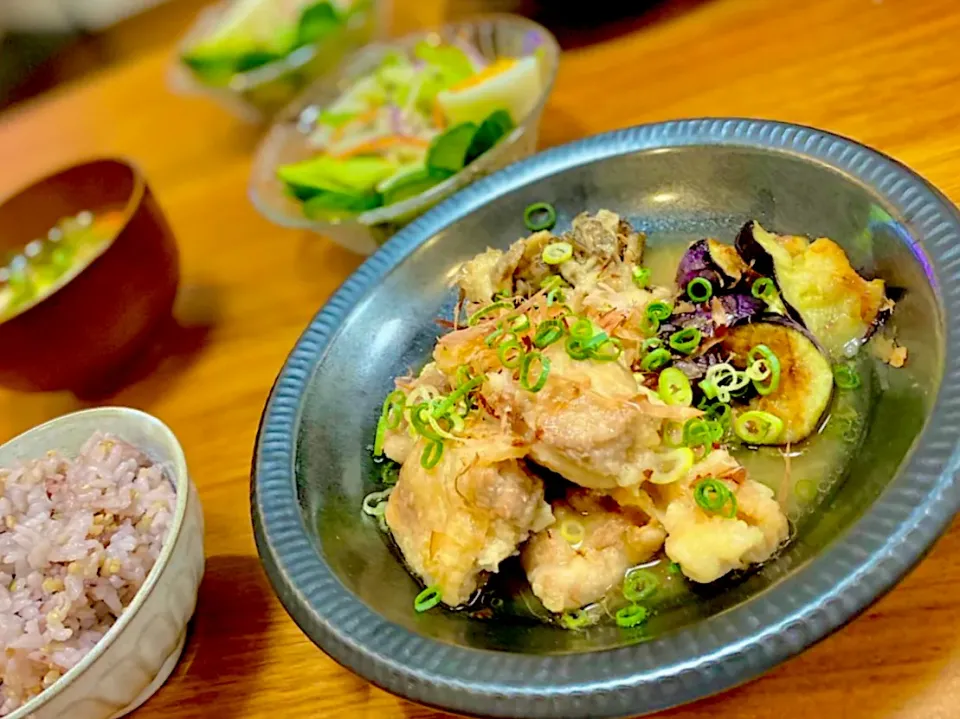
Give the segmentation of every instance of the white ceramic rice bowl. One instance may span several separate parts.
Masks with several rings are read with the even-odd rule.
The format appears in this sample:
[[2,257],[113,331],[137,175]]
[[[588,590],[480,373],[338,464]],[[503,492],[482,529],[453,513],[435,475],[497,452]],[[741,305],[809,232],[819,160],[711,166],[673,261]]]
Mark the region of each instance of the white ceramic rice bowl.
[[63,416],[36,427],[0,446],[0,466],[9,466],[17,461],[37,458],[54,449],[72,457],[96,431],[113,434],[142,450],[163,467],[167,477],[174,482],[177,497],[172,527],[156,562],[131,604],[95,647],[56,683],[8,715],[5,719],[116,719],[136,709],[159,689],[174,669],[184,647],[188,622],[193,614],[204,569],[203,516],[197,491],[190,479],[181,446],[171,430],[158,419],[135,409],[107,407],[87,410]]

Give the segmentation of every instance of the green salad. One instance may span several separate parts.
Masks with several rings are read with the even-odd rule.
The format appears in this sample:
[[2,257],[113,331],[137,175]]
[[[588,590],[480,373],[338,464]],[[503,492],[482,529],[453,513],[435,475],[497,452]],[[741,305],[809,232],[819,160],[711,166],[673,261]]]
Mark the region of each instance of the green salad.
[[306,142],[312,156],[300,162],[280,166],[276,173],[290,195],[302,204],[304,215],[316,219],[336,219],[397,203],[420,194],[451,177],[492,148],[529,114],[537,103],[543,90],[538,56],[502,57],[491,62],[466,43],[434,44],[420,42],[410,52],[398,50],[388,53],[373,71],[355,80],[337,100],[313,117]]
[[213,86],[227,86],[237,74],[254,70],[286,57],[298,49],[323,43],[333,36],[346,30],[358,15],[371,10],[373,0],[236,0],[226,11],[215,28],[181,54],[181,60],[201,83]]

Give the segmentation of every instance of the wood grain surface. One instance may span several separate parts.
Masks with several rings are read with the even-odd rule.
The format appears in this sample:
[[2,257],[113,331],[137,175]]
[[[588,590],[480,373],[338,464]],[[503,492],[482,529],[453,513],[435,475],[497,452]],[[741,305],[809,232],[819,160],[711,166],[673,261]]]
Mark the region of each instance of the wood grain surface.
[[[174,96],[165,86],[172,41],[163,41],[101,72],[0,116],[0,195],[59,165],[93,155],[124,155],[140,163],[174,228],[182,251],[183,278],[175,325],[158,337],[156,347],[123,377],[123,388],[97,398],[0,393],[0,441],[60,413],[95,404],[117,403],[141,408],[163,418],[180,437],[205,506],[208,566],[184,660],[166,686],[136,714],[139,719],[221,717],[436,718],[444,715],[388,695],[338,666],[304,637],[277,602],[262,573],[251,534],[248,503],[250,457],[261,409],[279,367],[308,320],[361,260],[323,238],[274,226],[258,215],[246,198],[247,177],[258,134],[201,99]],[[706,0],[671,4],[675,11],[625,23],[566,52],[543,120],[541,145],[548,146],[630,124],[692,116],[753,116],[815,125],[870,144],[915,168],[953,199],[960,202],[960,7],[955,0]],[[747,719],[904,718],[960,717],[960,530],[955,526],[901,585],[843,630],[759,679],[720,696],[661,715],[675,719],[734,717]],[[447,13],[441,2],[396,1],[399,29],[441,19]],[[190,13],[183,14],[163,27],[185,28]]]

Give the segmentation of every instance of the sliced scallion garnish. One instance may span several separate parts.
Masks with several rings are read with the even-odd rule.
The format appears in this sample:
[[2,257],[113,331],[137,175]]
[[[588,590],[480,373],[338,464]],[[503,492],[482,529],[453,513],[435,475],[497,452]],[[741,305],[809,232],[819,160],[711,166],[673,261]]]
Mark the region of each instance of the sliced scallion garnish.
[[649,612],[643,605],[632,604],[622,608],[616,612],[615,619],[617,625],[623,628],[633,628],[643,623],[648,618]]
[[768,412],[755,410],[750,410],[736,416],[733,423],[734,431],[739,438],[745,442],[756,444],[766,444],[776,441],[784,431],[784,423],[782,419]]
[[634,569],[628,573],[625,577],[623,585],[623,594],[625,599],[633,603],[644,601],[648,599],[655,594],[659,585],[659,581],[654,573],[644,569]]
[[660,374],[658,380],[658,388],[661,399],[668,405],[687,406],[692,405],[693,394],[690,382],[686,375],[679,369],[671,367],[663,370]]
[[415,599],[414,607],[416,612],[420,613],[425,612],[437,606],[441,600],[441,594],[440,589],[437,585],[433,585],[420,592]]
[[687,327],[671,334],[668,341],[671,348],[679,352],[686,354],[690,354],[696,350],[699,346],[702,339],[702,333],[697,327]]
[[539,202],[529,205],[524,212],[524,222],[527,228],[533,232],[552,229],[555,225],[557,220],[557,215],[556,210],[553,205],[545,202]]
[[[526,390],[535,393],[540,391],[545,385],[550,372],[551,364],[550,360],[538,351],[533,351],[523,355],[520,365],[520,374],[519,379],[521,387]],[[536,376],[535,381],[531,381],[530,374],[534,363],[539,363],[539,372]]]
[[569,242],[562,241],[551,243],[544,248],[541,255],[544,262],[549,265],[559,265],[571,259],[573,255],[573,247]]
[[858,388],[861,384],[861,380],[859,375],[852,365],[848,364],[839,364],[834,366],[834,377],[836,386],[841,389],[848,390]]
[[735,496],[724,482],[714,478],[706,478],[699,481],[694,487],[693,496],[696,503],[705,511],[712,514],[717,514],[726,518],[735,518],[737,514],[737,501]]
[[691,301],[698,303],[707,302],[713,295],[713,287],[709,280],[701,277],[696,277],[689,282],[686,289],[687,294]]

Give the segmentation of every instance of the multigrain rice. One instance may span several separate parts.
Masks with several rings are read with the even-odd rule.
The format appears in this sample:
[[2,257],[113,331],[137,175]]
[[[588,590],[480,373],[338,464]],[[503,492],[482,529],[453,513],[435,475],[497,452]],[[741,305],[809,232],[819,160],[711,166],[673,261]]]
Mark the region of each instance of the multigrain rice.
[[50,686],[88,653],[130,604],[157,559],[172,523],[176,499],[174,489],[159,467],[141,451],[114,436],[95,434],[72,460],[52,451],[44,458],[0,470],[0,680],[0,717],[15,710],[30,698]]

